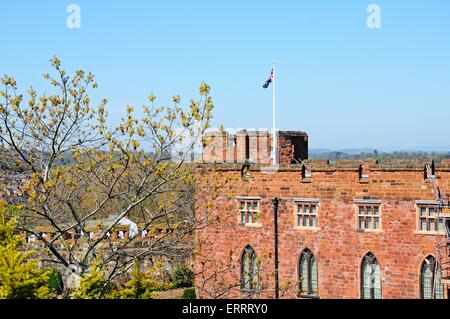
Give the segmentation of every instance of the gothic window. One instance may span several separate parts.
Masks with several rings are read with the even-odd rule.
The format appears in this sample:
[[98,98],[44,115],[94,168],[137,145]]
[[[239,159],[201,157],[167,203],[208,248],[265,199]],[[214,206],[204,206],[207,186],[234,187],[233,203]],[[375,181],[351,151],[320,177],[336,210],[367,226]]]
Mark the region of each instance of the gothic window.
[[241,289],[250,290],[257,290],[259,282],[259,268],[256,254],[253,248],[248,244],[244,249],[241,260]]
[[369,252],[364,256],[361,267],[361,299],[381,299],[381,271],[380,266],[376,258],[373,254]]
[[299,264],[299,295],[303,297],[318,297],[318,281],[317,266],[317,262],[313,254],[309,249],[305,249],[301,254]]
[[439,270],[435,269],[436,265],[435,258],[432,256],[427,256],[423,262],[421,267],[420,278],[420,290],[422,299],[433,299],[433,293],[432,289],[434,280],[435,299],[443,299],[444,292],[443,290],[443,286],[440,281],[441,277],[441,273]]

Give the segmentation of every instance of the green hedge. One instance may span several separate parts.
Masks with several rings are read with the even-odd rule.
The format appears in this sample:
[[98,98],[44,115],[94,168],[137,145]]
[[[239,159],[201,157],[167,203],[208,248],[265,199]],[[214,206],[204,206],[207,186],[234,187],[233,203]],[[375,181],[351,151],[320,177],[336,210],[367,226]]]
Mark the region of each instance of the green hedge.
[[183,293],[182,299],[196,299],[195,289],[193,288],[186,288]]

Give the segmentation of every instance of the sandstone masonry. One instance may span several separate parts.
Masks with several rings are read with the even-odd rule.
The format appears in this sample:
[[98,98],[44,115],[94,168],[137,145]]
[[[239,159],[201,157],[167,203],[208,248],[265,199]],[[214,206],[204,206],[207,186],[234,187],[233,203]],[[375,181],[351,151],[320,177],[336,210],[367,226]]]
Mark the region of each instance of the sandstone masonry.
[[[352,161],[308,161],[306,132],[280,132],[278,138],[280,148],[278,152],[280,166],[274,172],[265,169],[270,161],[270,135],[265,132],[241,132],[230,138],[242,142],[229,143],[230,137],[226,132],[215,136],[215,141],[205,148],[204,161],[220,163],[213,170],[209,164],[198,165],[197,177],[204,180],[225,175],[234,180],[213,202],[214,216],[221,221],[196,232],[197,242],[202,243],[196,259],[196,271],[203,274],[196,277],[197,296],[210,298],[214,289],[223,291],[217,297],[253,297],[274,298],[274,223],[272,199],[276,197],[280,200],[278,215],[279,269],[280,294],[282,298],[299,298],[302,279],[307,276],[302,272],[300,263],[304,252],[308,251],[315,257],[316,287],[316,298],[362,298],[365,293],[363,280],[367,280],[362,269],[367,256],[374,256],[379,266],[380,283],[376,283],[382,298],[421,298],[428,292],[423,277],[424,264],[428,257],[448,262],[448,250],[442,249],[439,256],[435,246],[445,240],[445,221],[424,227],[422,214],[433,212],[435,200],[430,179],[435,178],[443,193],[450,192],[450,160],[433,163],[434,176],[427,176],[425,167],[430,161],[392,161],[380,163],[373,161],[360,162]],[[258,257],[258,290],[251,292],[242,285],[244,249],[251,246]],[[299,214],[299,208],[306,204],[310,207],[314,206],[315,222],[303,224],[304,214]],[[257,212],[251,221],[247,220],[246,205],[242,216],[242,202],[257,202]],[[442,289],[444,298],[449,298],[448,281],[443,281]],[[259,150],[259,141],[269,144],[269,150]],[[449,277],[448,268],[443,267],[442,276]],[[240,163],[247,165],[248,171],[244,174]],[[199,205],[204,204],[205,199],[198,197]],[[266,161],[258,161],[262,153]],[[213,148],[218,152],[212,155]]]

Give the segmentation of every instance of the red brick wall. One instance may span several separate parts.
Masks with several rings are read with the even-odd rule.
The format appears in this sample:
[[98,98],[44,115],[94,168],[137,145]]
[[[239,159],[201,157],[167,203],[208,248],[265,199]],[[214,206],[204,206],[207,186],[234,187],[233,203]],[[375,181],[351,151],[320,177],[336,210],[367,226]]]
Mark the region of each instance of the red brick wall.
[[[435,245],[443,240],[443,236],[418,234],[417,229],[415,200],[434,200],[430,180],[424,180],[423,164],[400,162],[381,165],[371,163],[364,166],[364,173],[369,175],[368,179],[359,179],[359,163],[349,162],[327,165],[322,162],[311,162],[312,178],[307,180],[301,180],[301,165],[284,166],[275,174],[263,174],[255,164],[250,169],[251,178],[241,179],[238,166],[223,166],[221,170],[228,170],[228,174],[237,180],[214,201],[214,211],[221,222],[196,232],[198,242],[209,244],[201,246],[196,262],[196,270],[200,269],[207,259],[232,265],[231,269],[216,276],[221,283],[238,284],[240,276],[240,256],[245,246],[249,243],[262,258],[261,273],[261,283],[264,288],[261,297],[273,297],[274,278],[273,273],[273,208],[271,200],[275,196],[281,199],[279,214],[279,278],[281,287],[294,286],[282,293],[282,297],[297,298],[298,263],[300,254],[306,247],[312,251],[318,263],[318,293],[321,298],[360,298],[360,267],[363,256],[370,251],[375,255],[381,267],[382,277],[382,298],[420,298],[419,275],[421,263],[428,254],[436,255]],[[357,231],[357,206],[352,199],[381,199],[381,231]],[[295,205],[292,198],[318,198],[318,229],[295,229]],[[239,225],[236,196],[260,197],[261,227],[247,227]],[[436,173],[441,189],[450,191],[450,167],[436,165]],[[206,298],[211,297],[203,289],[205,275],[196,277],[197,295]],[[239,287],[220,297],[242,297]],[[216,265],[207,270],[211,275],[220,268]],[[202,178],[210,178],[207,173]]]
[[288,165],[292,163],[299,163],[295,162],[294,158],[304,160],[308,158],[308,137],[305,132],[289,131],[279,131],[279,142],[278,146],[279,150],[279,163],[282,165]]
[[[246,161],[246,144],[248,141],[248,160],[252,163],[271,163],[272,134],[264,130],[257,131],[243,130],[235,133],[215,131],[207,133],[203,138],[204,146],[202,157],[202,162],[231,163],[235,162],[241,163]],[[297,156],[303,160],[308,158],[308,137],[306,133],[294,131],[282,131],[278,133],[278,156],[280,164],[291,164],[294,156],[294,148],[297,149]]]

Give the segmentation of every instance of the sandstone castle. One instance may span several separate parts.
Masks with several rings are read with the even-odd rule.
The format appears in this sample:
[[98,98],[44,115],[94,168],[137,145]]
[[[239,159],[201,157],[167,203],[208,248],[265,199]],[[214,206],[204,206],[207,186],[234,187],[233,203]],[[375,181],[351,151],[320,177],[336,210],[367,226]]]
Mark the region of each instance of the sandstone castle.
[[[199,179],[207,180],[212,177],[233,177],[233,183],[213,199],[212,218],[216,217],[218,222],[197,231],[196,238],[201,245],[196,257],[196,270],[203,275],[196,277],[196,289],[199,297],[274,298],[430,298],[449,298],[449,243],[445,233],[449,231],[450,217],[447,210],[438,209],[432,183],[437,183],[444,197],[450,190],[450,161],[416,161],[397,160],[381,162],[373,160],[363,162],[351,161],[308,161],[308,135],[303,132],[290,131],[278,132],[276,150],[278,166],[270,171],[271,135],[268,131],[242,131],[233,134],[226,132],[214,132],[204,137],[207,141],[197,173]],[[199,207],[207,196],[198,196]]]

